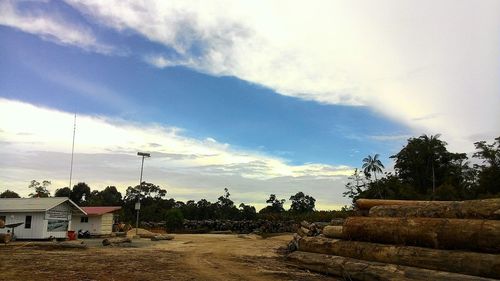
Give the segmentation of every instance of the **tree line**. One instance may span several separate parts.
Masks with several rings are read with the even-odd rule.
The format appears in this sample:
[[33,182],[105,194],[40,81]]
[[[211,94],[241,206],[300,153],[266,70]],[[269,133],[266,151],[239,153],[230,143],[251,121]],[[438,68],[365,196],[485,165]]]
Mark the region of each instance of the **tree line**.
[[470,160],[466,153],[452,153],[447,150],[447,143],[441,140],[439,135],[423,136],[410,138],[402,149],[390,158],[394,160],[394,172],[383,173],[384,165],[379,159],[379,155],[369,156],[363,159],[361,169],[355,169],[354,173],[349,177],[344,195],[354,200],[361,198],[399,199],[434,200],[461,200],[500,197],[500,137],[495,138],[491,144],[484,141],[474,142],[475,150]]
[[[109,186],[100,191],[91,189],[86,183],[80,182],[71,188],[67,187],[60,188],[55,191],[54,197],[67,197],[80,206],[122,206],[121,220],[125,222],[134,222],[136,213],[135,208],[135,203],[141,201],[141,221],[156,222],[170,220],[181,221],[185,219],[192,220],[224,219],[231,220],[245,220],[268,219],[276,220],[291,219],[300,219],[308,217],[312,220],[328,220],[337,215],[338,211],[315,211],[315,205],[316,199],[302,192],[298,192],[289,198],[291,205],[287,211],[284,207],[285,199],[281,199],[272,193],[265,202],[269,205],[257,212],[256,207],[243,203],[236,205],[232,199],[228,188],[224,188],[223,194],[219,196],[216,202],[211,202],[206,199],[182,201],[178,201],[173,198],[167,198],[167,190],[152,183],[144,182],[140,185],[127,187],[124,197],[115,186]],[[50,197],[49,188],[52,182],[45,180],[40,183],[33,179],[29,185],[31,191],[29,197]],[[0,193],[0,198],[20,198],[18,194],[9,190]]]

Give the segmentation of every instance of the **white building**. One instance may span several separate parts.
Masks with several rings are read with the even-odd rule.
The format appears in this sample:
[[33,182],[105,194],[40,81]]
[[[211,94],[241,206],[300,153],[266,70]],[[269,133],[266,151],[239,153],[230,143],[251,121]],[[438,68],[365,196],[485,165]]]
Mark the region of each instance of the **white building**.
[[85,231],[89,231],[91,235],[106,235],[111,234],[113,229],[113,225],[115,221],[115,216],[116,212],[122,208],[118,206],[104,206],[102,207],[82,207],[86,214],[87,215],[79,214],[74,214],[72,218],[72,224],[70,229],[77,232],[80,230]]
[[[68,198],[64,197],[54,197],[52,198],[0,198],[0,220],[4,221],[6,225],[18,223],[23,223],[14,229],[14,235],[19,239],[37,239],[60,238],[67,238],[67,230],[71,229],[71,219],[73,214],[86,215],[85,211],[80,208],[72,201]],[[0,229],[0,233],[6,233],[12,230],[5,226]]]

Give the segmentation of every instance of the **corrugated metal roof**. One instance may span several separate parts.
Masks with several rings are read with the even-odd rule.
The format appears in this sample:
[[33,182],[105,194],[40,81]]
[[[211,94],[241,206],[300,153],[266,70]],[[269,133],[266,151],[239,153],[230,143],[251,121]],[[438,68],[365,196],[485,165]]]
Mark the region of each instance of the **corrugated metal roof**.
[[121,207],[119,206],[96,206],[94,207],[82,207],[83,210],[89,215],[100,215],[116,211],[121,209]]
[[51,197],[47,198],[0,198],[0,212],[41,212],[46,211],[50,209],[67,201],[77,210],[85,214],[87,214],[82,209],[67,197]]

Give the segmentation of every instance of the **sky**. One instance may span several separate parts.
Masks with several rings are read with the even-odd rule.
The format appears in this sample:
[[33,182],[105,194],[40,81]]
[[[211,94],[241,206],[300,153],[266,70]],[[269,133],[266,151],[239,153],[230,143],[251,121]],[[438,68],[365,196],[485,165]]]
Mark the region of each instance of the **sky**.
[[379,154],[388,171],[393,170],[391,156],[399,151],[411,136],[440,134],[452,152],[474,152],[474,141],[491,141],[500,134],[500,2],[496,1],[194,1],[47,1],[18,1],[0,0],[0,143],[3,155],[0,159],[0,190],[11,189],[26,197],[30,180],[51,180],[51,192],[69,184],[74,117],[76,113],[75,149],[72,182],[85,182],[98,191],[112,184],[122,192],[139,182],[141,163],[137,151],[152,153],[144,165],[144,180],[167,188],[167,196],[182,200],[216,199],[228,187],[233,201],[263,207],[270,193],[286,199],[300,190],[317,198],[317,209],[336,209],[351,202],[342,196],[348,177],[367,155]]

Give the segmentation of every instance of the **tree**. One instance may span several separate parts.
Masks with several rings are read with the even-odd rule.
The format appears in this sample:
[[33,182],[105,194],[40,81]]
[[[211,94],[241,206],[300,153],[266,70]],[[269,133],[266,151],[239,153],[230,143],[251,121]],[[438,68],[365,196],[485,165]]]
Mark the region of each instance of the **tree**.
[[243,203],[242,202],[239,206],[240,210],[240,219],[247,220],[252,220],[256,219],[257,215],[256,210],[254,206],[247,205]]
[[394,167],[398,177],[404,182],[415,188],[420,195],[433,195],[437,186],[441,186],[445,182],[456,187],[463,185],[463,166],[464,162],[467,158],[465,153],[451,153],[446,150],[446,142],[439,140],[440,135],[431,136],[423,135],[417,138],[409,138],[407,144],[400,152],[390,157],[396,160]]
[[478,172],[478,180],[477,193],[482,194],[487,194],[491,195],[500,194],[500,137],[497,137],[492,144],[489,144],[484,141],[474,143],[477,151],[472,156],[482,160],[482,164],[476,164],[475,167]]
[[375,154],[373,158],[370,154],[362,160],[363,162],[362,168],[366,176],[370,179],[372,172],[375,177],[375,180],[377,180],[376,173],[382,173],[382,168],[384,168],[384,166],[380,160],[378,159],[379,155],[380,154]]
[[68,199],[71,195],[72,190],[68,187],[64,187],[56,190],[54,197],[68,197]]
[[152,183],[143,182],[142,184],[134,187],[127,187],[126,194],[124,200],[127,201],[132,201],[134,202],[148,198],[160,199],[166,196],[167,191],[159,186]]
[[91,193],[91,189],[90,188],[87,184],[83,182],[79,182],[78,184],[74,185],[71,193],[70,198],[72,201],[78,205],[84,205]]
[[30,183],[29,188],[34,190],[34,192],[29,194],[30,197],[35,198],[45,198],[50,196],[50,193],[47,188],[50,186],[51,182],[46,180],[45,180],[41,183],[35,180],[32,180]]
[[107,186],[104,190],[100,191],[94,190],[91,193],[88,197],[86,201],[88,206],[121,206],[123,202],[121,193],[117,190],[115,186]]
[[174,208],[167,211],[165,217],[167,230],[171,231],[181,229],[183,226],[184,218],[182,213],[179,209],[175,208]]
[[16,192],[12,191],[11,191],[7,189],[7,190],[3,191],[5,192],[0,193],[0,198],[20,198],[20,197]]
[[224,219],[236,219],[238,215],[239,212],[234,203],[229,197],[230,197],[230,192],[229,194],[228,188],[224,188],[224,195],[220,196],[217,203],[218,209],[218,217]]
[[348,177],[348,181],[349,180],[345,186],[347,190],[343,194],[344,197],[348,197],[352,199],[353,203],[359,196],[362,193],[366,186],[366,179],[357,168],[356,168],[352,175]]
[[303,192],[299,192],[294,195],[290,197],[291,203],[290,211],[298,213],[303,213],[310,212],[314,211],[316,199],[311,196],[307,195],[306,196]]
[[284,211],[283,204],[287,201],[284,199],[277,199],[276,195],[271,193],[269,199],[266,200],[266,204],[267,203],[272,205],[267,206],[259,211],[259,213],[280,213]]
[[126,220],[133,221],[135,220],[136,211],[134,206],[139,200],[141,204],[141,208],[140,212],[141,216],[141,221],[160,221],[164,219],[165,211],[170,208],[175,207],[175,200],[163,200],[167,193],[167,191],[159,186],[152,183],[143,182],[142,184],[134,187],[128,187],[124,199],[124,207],[123,209]]

